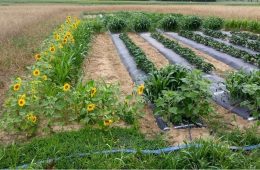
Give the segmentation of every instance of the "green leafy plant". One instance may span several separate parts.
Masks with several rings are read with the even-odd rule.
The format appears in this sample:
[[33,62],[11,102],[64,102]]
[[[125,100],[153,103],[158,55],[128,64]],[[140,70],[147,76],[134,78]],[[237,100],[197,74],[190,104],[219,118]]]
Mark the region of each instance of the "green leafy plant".
[[167,120],[176,124],[180,123],[191,122],[196,122],[202,115],[206,115],[212,111],[210,104],[211,96],[209,90],[209,82],[203,79],[201,72],[197,70],[193,71],[190,71],[180,66],[176,65],[171,65],[159,70],[154,72],[150,74],[148,78],[145,82],[145,91],[144,93],[145,97],[155,104],[155,114],[163,117]]
[[252,111],[252,115],[256,117],[259,117],[260,102],[260,71],[254,71],[249,74],[246,73],[242,71],[238,71],[240,72],[236,72],[230,73],[226,79],[226,85],[227,89],[230,93],[231,97],[235,100],[239,100],[240,101],[242,106],[246,106],[247,107]]
[[247,62],[251,63],[257,66],[260,66],[260,59],[259,54],[253,55],[248,53],[248,52],[232,47],[234,46],[223,44],[225,43],[219,42],[209,37],[205,37],[201,35],[193,33],[194,32],[188,31],[184,31],[184,30],[179,32],[180,35],[186,38],[193,40],[197,42],[213,48],[221,52],[224,52],[234,57],[241,58]]
[[203,29],[203,33],[206,35],[210,36],[211,37],[223,39],[225,40],[227,37],[228,36],[220,31],[217,31],[209,29]]
[[163,18],[162,19],[160,22],[160,26],[164,29],[162,30],[168,31],[172,31],[176,29],[178,25],[178,23],[176,17],[169,15],[171,16],[166,16]]
[[256,34],[248,32],[241,32],[231,31],[231,34],[234,35],[247,39],[256,40],[260,41],[260,36]]
[[187,16],[183,18],[181,24],[181,28],[187,30],[197,30],[201,27],[202,23],[202,19],[200,17],[196,16]]
[[203,20],[203,25],[202,23],[203,28],[214,30],[218,30],[222,28],[224,23],[224,20],[218,17],[211,17],[207,18]]
[[149,30],[151,26],[151,22],[150,18],[148,18],[145,14],[141,13],[137,13],[135,14],[134,14],[131,20],[131,24],[134,31],[137,32],[145,32],[149,31]]
[[205,72],[209,72],[213,70],[214,68],[215,67],[211,64],[206,62],[200,57],[195,54],[191,49],[184,47],[182,47],[176,42],[167,38],[161,34],[159,33],[152,33],[152,35],[151,36],[160,42],[166,47],[173,50],[175,52],[186,59],[192,64],[194,65],[199,69],[204,71]]
[[122,18],[116,16],[112,16],[114,17],[109,18],[109,20],[107,24],[108,29],[112,32],[117,32],[115,33],[119,32],[122,32],[127,26],[127,25],[126,21]]
[[246,39],[246,38],[241,37],[234,35],[232,35],[229,41],[230,42],[236,45],[239,45],[253,50],[256,51],[260,52],[260,41],[256,40],[255,41]]
[[147,58],[144,52],[137,46],[133,43],[126,33],[123,33],[119,35],[120,39],[124,42],[127,48],[131,54],[133,56],[138,68],[142,69],[143,71],[147,73],[151,72],[156,69],[155,65],[149,60]]

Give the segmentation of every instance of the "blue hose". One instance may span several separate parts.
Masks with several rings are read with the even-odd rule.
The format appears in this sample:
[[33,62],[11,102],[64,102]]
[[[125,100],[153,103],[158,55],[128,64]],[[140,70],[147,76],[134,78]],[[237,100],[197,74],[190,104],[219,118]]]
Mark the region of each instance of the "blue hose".
[[[114,149],[110,150],[107,150],[94,152],[88,153],[80,153],[58,158],[53,159],[49,159],[36,162],[36,164],[49,163],[60,160],[62,158],[84,157],[95,154],[104,154],[123,153],[136,153],[139,151],[132,149]],[[179,150],[188,148],[193,147],[200,147],[203,145],[195,144],[189,144],[191,145],[185,144],[187,145],[182,145],[169,147],[153,150],[141,150],[140,152],[144,154],[157,154],[157,155],[169,153],[174,152]],[[255,149],[260,148],[260,144],[256,144],[258,145],[246,146],[242,147],[234,146],[230,146],[229,149],[231,149],[233,151],[243,150],[244,151],[250,151]],[[25,169],[29,167],[31,165],[29,164],[23,164],[25,165],[18,166],[17,169]]]

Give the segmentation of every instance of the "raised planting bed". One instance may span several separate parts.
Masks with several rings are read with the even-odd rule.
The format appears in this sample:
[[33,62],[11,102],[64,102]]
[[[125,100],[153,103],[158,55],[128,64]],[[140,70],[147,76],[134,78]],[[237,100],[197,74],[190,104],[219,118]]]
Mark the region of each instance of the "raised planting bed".
[[155,39],[160,42],[166,47],[170,49],[171,49],[182,57],[186,59],[192,64],[196,66],[196,68],[197,68],[207,73],[207,72],[211,72],[214,68],[215,67],[211,64],[206,62],[201,58],[198,56],[191,50],[187,48],[183,47],[180,45],[175,41],[169,39],[162,35],[163,34],[157,33],[152,33],[151,36]]
[[235,36],[237,35],[232,35],[230,38],[229,42],[234,44],[237,45],[250,49],[255,51],[260,52],[260,40],[249,40],[243,37]]
[[234,57],[240,58],[247,62],[248,62],[256,66],[260,66],[260,59],[259,54],[253,55],[248,53],[248,52],[234,48],[233,46],[227,45],[226,44],[215,40],[211,38],[202,36],[203,35],[196,34],[190,31],[180,31],[180,33],[179,34],[184,37],[192,40],[205,45],[213,48],[219,51],[224,52]]

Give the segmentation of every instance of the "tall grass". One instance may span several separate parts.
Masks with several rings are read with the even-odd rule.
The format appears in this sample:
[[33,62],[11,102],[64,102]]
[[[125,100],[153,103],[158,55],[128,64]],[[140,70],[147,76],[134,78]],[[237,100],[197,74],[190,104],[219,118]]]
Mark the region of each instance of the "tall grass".
[[225,29],[230,30],[238,30],[238,31],[240,30],[249,31],[257,33],[260,33],[260,22],[256,20],[236,20],[233,19],[229,20],[225,20],[224,27]]

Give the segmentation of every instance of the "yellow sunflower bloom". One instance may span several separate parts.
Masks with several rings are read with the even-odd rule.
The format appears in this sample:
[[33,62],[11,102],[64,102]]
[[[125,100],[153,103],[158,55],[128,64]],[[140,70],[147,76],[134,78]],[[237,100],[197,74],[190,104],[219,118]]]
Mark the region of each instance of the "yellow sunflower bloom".
[[142,95],[144,90],[144,84],[143,84],[139,86],[137,90],[138,95]]
[[52,52],[55,52],[55,47],[52,45],[50,48],[51,53]]
[[24,98],[20,98],[18,101],[18,105],[21,107],[23,107],[25,104],[25,99]]
[[66,83],[65,83],[63,87],[63,90],[66,91],[70,90],[70,86],[71,88],[70,84]]
[[39,54],[35,54],[34,58],[35,58],[36,61],[39,61],[41,59],[41,55]]
[[91,90],[91,97],[94,97],[96,93],[97,90],[94,86]]
[[39,76],[40,74],[40,73],[39,69],[35,69],[33,72],[34,77],[35,76]]
[[114,122],[111,120],[105,120],[104,122],[104,126],[109,126]]
[[32,116],[34,115],[30,112],[30,113],[26,115],[27,120],[30,121]]
[[46,81],[48,78],[45,74],[44,76],[43,74],[42,79]]
[[93,112],[96,106],[95,104],[88,104],[87,107],[87,111],[91,112],[92,110]]
[[63,44],[66,44],[67,42],[67,38],[64,38],[63,40]]
[[18,91],[20,88],[21,84],[20,83],[16,83],[13,87],[14,92],[15,91]]
[[32,116],[31,117],[31,121],[32,123],[36,123],[37,119],[38,118],[34,115]]

